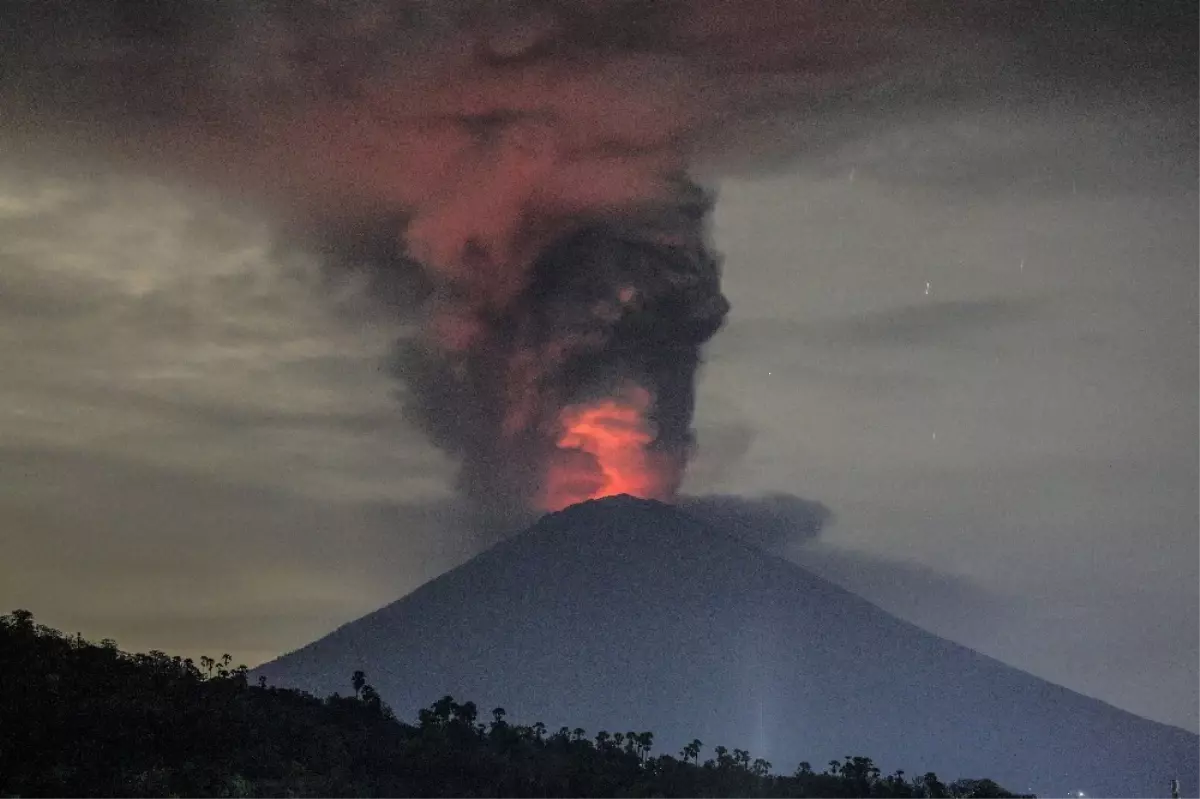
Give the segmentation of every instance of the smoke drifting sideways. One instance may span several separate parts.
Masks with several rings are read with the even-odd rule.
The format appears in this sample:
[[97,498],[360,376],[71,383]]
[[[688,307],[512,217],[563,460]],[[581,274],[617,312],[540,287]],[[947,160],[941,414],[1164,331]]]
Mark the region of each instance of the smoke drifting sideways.
[[719,263],[706,238],[706,219],[712,200],[688,172],[744,150],[756,123],[853,97],[856,91],[896,81],[920,29],[904,3],[789,0],[561,0],[498,2],[418,0],[188,4],[147,28],[133,13],[90,20],[88,77],[60,49],[24,46],[33,69],[19,94],[29,109],[69,103],[76,121],[90,109],[89,137],[109,139],[112,151],[252,196],[306,230],[355,229],[362,219],[389,219],[400,256],[374,263],[379,285],[405,286],[395,311],[420,321],[420,333],[400,343],[395,363],[409,415],[462,464],[460,488],[488,518],[509,519],[622,490],[669,501],[679,486],[691,447],[694,386],[702,345],[718,330],[729,307],[720,290]]

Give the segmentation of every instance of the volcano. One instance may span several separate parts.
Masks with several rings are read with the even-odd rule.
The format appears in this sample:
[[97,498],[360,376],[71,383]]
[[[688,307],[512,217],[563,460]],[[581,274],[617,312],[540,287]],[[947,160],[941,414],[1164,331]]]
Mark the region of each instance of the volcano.
[[935,771],[944,778],[987,776],[1014,790],[1061,797],[1069,792],[1126,797],[1165,795],[1170,778],[1180,778],[1185,795],[1196,795],[1200,739],[1192,733],[1145,719],[1025,673],[902,621],[863,599],[678,509],[657,502],[618,497],[579,504],[552,515],[408,595],[254,671],[273,684],[317,693],[348,692],[352,672],[360,669],[402,719],[445,694],[477,702],[483,712],[500,705],[517,721],[600,731],[652,730],[658,747],[672,753],[696,737],[706,744],[745,748],[789,773],[801,759],[817,764],[862,753],[886,770]]

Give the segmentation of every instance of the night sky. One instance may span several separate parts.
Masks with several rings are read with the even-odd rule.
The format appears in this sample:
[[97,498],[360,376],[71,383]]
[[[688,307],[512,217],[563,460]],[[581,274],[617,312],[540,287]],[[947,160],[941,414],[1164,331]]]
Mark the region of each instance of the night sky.
[[[787,556],[917,624],[1030,672],[1154,719],[1197,731],[1198,672],[1197,185],[1195,11],[1151,10],[1129,19],[1069,12],[1040,38],[1012,36],[986,79],[962,80],[939,101],[869,104],[844,137],[824,133],[816,144],[710,172],[718,193],[713,225],[732,313],[709,347],[697,403],[698,454],[683,489],[689,494],[792,494],[830,508],[831,522],[787,547]],[[222,654],[254,666],[388,602],[478,551],[482,544],[455,512],[454,464],[402,418],[384,359],[403,328],[374,306],[353,274],[330,272],[319,255],[248,200],[74,146],[67,152],[10,118],[0,131],[0,608],[29,607],[44,623],[137,650]]]

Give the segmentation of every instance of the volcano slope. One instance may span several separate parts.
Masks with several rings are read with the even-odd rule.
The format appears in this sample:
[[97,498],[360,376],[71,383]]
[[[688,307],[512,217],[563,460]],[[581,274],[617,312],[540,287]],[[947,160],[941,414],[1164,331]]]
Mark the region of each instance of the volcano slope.
[[348,692],[351,674],[359,668],[403,719],[443,695],[477,702],[483,712],[502,705],[513,720],[599,731],[652,730],[658,747],[672,753],[695,737],[710,746],[745,747],[789,773],[802,758],[816,764],[858,753],[872,757],[884,770],[933,771],[944,777],[988,776],[1011,789],[1058,797],[1079,789],[1092,796],[1161,796],[1170,778],[1180,777],[1186,795],[1196,795],[1200,739],[1194,734],[1139,717],[1016,669],[915,627],[825,580],[717,530],[682,511],[654,502],[619,497],[581,504],[555,514],[390,604],[254,671],[273,684],[317,693]]

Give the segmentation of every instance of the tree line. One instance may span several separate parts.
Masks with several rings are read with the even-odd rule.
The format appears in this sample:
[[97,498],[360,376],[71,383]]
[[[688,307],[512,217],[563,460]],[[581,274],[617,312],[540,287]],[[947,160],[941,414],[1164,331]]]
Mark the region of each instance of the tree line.
[[502,707],[482,716],[475,704],[447,696],[420,710],[413,724],[399,720],[359,670],[349,677],[347,694],[322,698],[249,680],[245,666],[232,667],[231,657],[186,659],[159,652],[125,653],[107,638],[98,644],[37,624],[27,610],[0,616],[0,797],[69,796],[432,796],[818,797],[1016,797],[989,779],[940,780],[936,774],[883,773],[869,757],[849,756],[818,769],[804,761],[790,774],[775,774],[772,764],[744,750],[715,746],[707,758],[703,742],[694,739],[676,754],[655,754],[652,732],[599,732],[590,737],[582,728],[549,730],[540,722],[528,725],[511,723]]

